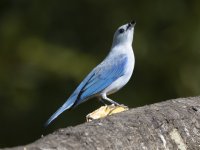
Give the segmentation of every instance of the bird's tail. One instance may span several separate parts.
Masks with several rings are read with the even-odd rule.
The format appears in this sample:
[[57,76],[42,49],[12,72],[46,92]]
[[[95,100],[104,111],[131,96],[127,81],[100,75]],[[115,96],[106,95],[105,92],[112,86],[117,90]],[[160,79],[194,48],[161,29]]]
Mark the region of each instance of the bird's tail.
[[46,127],[55,119],[63,112],[66,110],[67,110],[73,107],[73,106],[75,102],[76,98],[72,95],[58,110],[49,118],[45,124],[45,128]]
[[93,72],[91,72],[81,83],[76,89],[74,92],[62,106],[49,118],[45,124],[45,126],[47,126],[55,119],[63,112],[66,110],[70,109],[70,108],[74,107],[80,103],[77,103],[77,100],[81,101],[83,99],[78,98],[80,94],[81,89],[83,88],[88,81],[93,75]]

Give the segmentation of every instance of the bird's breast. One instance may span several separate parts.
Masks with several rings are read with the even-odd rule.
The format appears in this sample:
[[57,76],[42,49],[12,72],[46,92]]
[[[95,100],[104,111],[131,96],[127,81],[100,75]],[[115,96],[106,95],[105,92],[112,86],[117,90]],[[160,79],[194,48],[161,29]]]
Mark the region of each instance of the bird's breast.
[[131,76],[132,75],[135,63],[135,58],[133,52],[128,54],[127,55],[127,59],[128,57],[127,62],[125,69],[125,76],[127,73],[127,76]]

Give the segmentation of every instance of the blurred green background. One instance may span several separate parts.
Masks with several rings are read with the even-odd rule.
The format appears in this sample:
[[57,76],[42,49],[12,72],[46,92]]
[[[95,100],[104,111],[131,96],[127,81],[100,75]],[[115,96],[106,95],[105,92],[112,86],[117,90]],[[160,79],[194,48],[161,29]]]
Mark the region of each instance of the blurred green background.
[[46,129],[42,128],[45,122],[65,101],[70,95],[79,83],[89,72],[96,65],[108,54],[111,44],[114,32],[120,26],[130,21],[134,18],[137,22],[135,29],[134,41],[133,46],[136,59],[136,64],[133,77],[127,86],[117,93],[111,96],[113,99],[130,107],[136,107],[161,101],[173,98],[200,95],[200,1],[196,0],[164,0],[166,1],[156,0],[151,1],[143,0],[139,1],[127,0],[111,1],[105,0],[98,1],[86,0],[73,1],[61,0],[56,1],[50,0],[46,1],[34,0],[1,0],[0,3],[0,147],[7,147],[25,144],[29,143],[39,138],[43,134],[47,134],[59,128],[80,124],[84,122],[86,114],[103,105],[94,99],[81,105],[72,111],[66,112],[62,115]]

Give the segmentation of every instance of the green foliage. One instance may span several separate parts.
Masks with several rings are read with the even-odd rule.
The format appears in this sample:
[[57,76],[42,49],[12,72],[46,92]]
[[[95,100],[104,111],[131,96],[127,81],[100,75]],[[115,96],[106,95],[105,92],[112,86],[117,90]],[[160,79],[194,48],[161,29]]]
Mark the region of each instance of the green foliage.
[[61,127],[83,123],[85,115],[102,105],[95,101],[90,101],[69,112],[65,113],[52,124],[48,129],[44,131],[43,124],[48,118],[70,95],[79,83],[91,69],[101,61],[107,54],[111,45],[113,34],[117,27],[125,23],[130,21],[134,18],[137,22],[133,44],[136,60],[136,64],[133,77],[129,84],[121,91],[112,96],[112,98],[130,107],[134,107],[152,103],[171,98],[200,95],[200,41],[200,1],[195,0],[189,1],[184,0],[152,1],[132,1],[128,0],[122,1],[93,1],[89,0],[81,1],[46,1],[32,0],[28,1],[22,0],[17,1],[1,0],[0,5],[0,94],[0,147],[5,147],[29,143],[41,136],[40,135]]

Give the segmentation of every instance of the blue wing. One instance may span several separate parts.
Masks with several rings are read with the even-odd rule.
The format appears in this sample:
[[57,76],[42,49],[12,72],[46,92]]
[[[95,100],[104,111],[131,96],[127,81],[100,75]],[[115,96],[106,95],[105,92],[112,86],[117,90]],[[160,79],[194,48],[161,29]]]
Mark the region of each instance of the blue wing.
[[92,96],[97,94],[103,90],[120,77],[124,75],[124,70],[127,62],[127,58],[125,55],[121,55],[116,57],[115,57],[113,61],[106,61],[106,60],[96,67],[81,83],[74,92],[62,106],[52,115],[46,123],[45,125],[47,126],[48,125],[63,112],[66,110],[76,106],[85,101]]
[[127,61],[127,57],[125,55],[121,55],[119,56],[114,58],[114,62],[105,62],[105,64],[101,64],[95,69],[93,74],[86,84],[85,85],[81,90],[74,106],[76,106],[85,101],[90,97],[97,94],[103,90],[120,77],[124,75],[124,72]]

